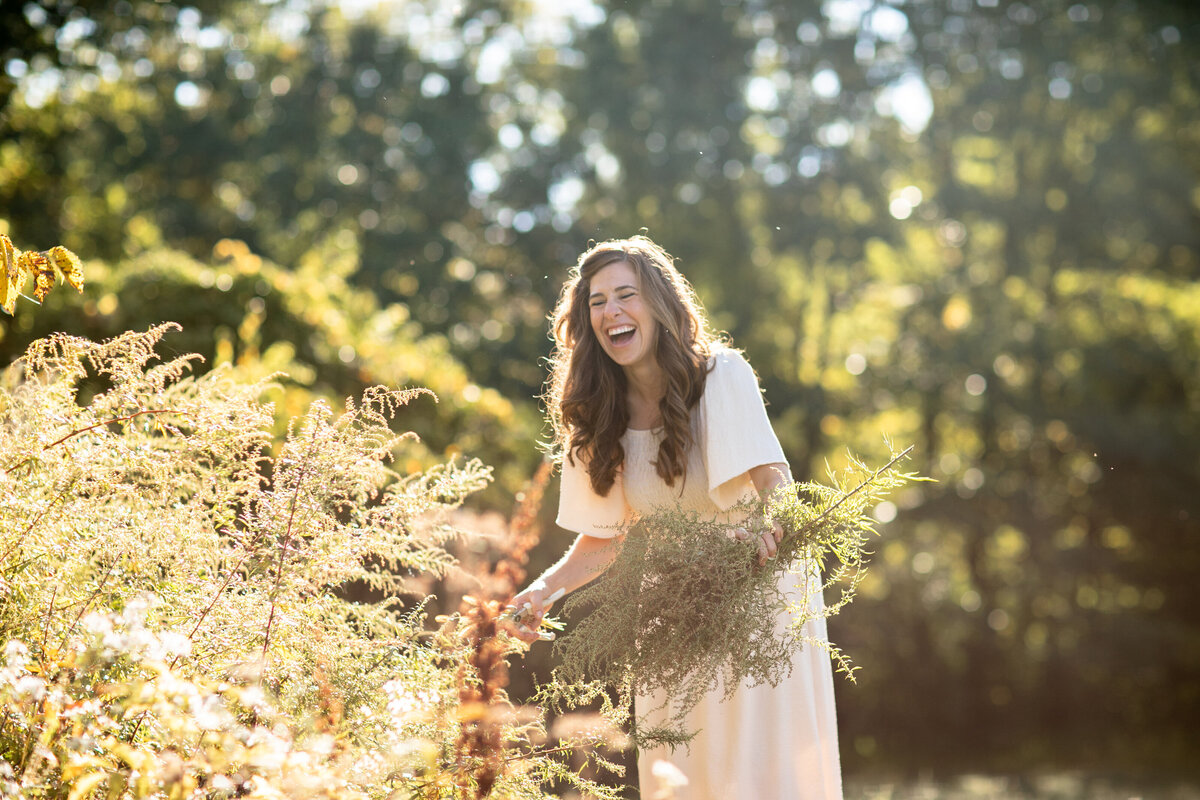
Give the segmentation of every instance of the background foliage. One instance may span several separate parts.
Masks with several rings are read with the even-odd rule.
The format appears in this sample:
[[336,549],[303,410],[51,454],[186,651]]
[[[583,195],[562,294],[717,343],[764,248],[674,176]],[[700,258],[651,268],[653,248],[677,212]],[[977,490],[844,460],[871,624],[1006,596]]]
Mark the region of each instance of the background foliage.
[[[4,5],[0,27],[0,215],[18,248],[64,244],[86,259],[84,299],[59,293],[2,321],[0,349],[8,361],[49,329],[98,337],[169,318],[184,324],[182,351],[292,376],[283,405],[298,408],[312,394],[340,398],[372,383],[431,386],[442,402],[413,402],[429,459],[455,448],[497,466],[499,480],[480,503],[502,508],[534,468],[546,313],[569,264],[589,240],[647,231],[676,255],[715,317],[757,366],[780,437],[800,478],[815,477],[848,446],[870,461],[885,453],[881,434],[917,445],[917,470],[937,479],[875,510],[885,529],[858,602],[830,622],[831,634],[862,666],[858,684],[837,687],[846,771],[1084,768],[1168,774],[1195,772],[1200,696],[1196,534],[1200,523],[1200,191],[1200,13],[1188,4],[1143,0],[716,2],[654,0],[619,2],[166,3],[130,0],[103,6],[63,1]],[[566,540],[549,535],[530,566],[549,564]]]

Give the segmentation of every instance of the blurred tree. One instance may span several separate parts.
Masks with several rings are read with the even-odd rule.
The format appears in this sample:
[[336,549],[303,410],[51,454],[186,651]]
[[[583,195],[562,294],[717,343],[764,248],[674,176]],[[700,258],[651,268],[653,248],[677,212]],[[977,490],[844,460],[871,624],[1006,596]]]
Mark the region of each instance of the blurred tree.
[[[30,75],[42,83],[41,92],[60,80],[66,71],[91,83],[98,77],[112,78],[112,70],[119,65],[114,48],[121,51],[127,41],[172,34],[178,8],[144,0],[124,0],[114,3],[99,3],[86,0],[46,0],[36,3],[10,2],[0,8],[0,115],[5,111],[19,82]],[[239,0],[197,0],[189,4],[192,10],[210,18],[220,15],[236,4]]]
[[[962,731],[963,759],[1025,740],[1098,760],[1122,751],[1128,766],[1179,760],[1198,715],[1196,676],[1166,651],[1192,661],[1196,643],[1176,649],[1179,627],[1192,620],[1193,588],[1150,575],[1138,564],[1180,562],[1179,543],[1200,514],[1193,490],[1200,475],[1187,447],[1155,446],[1155,441],[1197,442],[1196,319],[1184,302],[1168,312],[1163,298],[1185,296],[1199,269],[1195,212],[1197,73],[1173,23],[1195,26],[1195,18],[1150,5],[1131,18],[1092,5],[1006,5],[969,14],[930,4],[907,14],[936,110],[914,150],[907,176],[937,242],[928,255],[945,270],[906,311],[896,346],[873,370],[875,391],[899,392],[901,406],[918,410],[929,470],[945,481],[904,527],[921,601],[908,606],[904,628],[929,631],[916,618],[955,604],[973,614],[980,628],[928,637],[928,643],[959,648],[953,683],[977,683],[978,690],[936,707],[929,724]],[[1131,741],[1157,741],[1150,751],[1102,741],[1112,729],[1128,732]],[[1176,694],[1172,710],[1156,714],[1155,696]],[[903,188],[892,197],[900,217],[910,213]],[[919,570],[923,551],[948,568]],[[917,647],[908,666],[928,670],[928,659]],[[1133,282],[1142,290],[1123,304],[1115,299]],[[1177,353],[1168,359],[1153,355],[1169,339]],[[950,548],[940,546],[934,532],[954,533]],[[1137,654],[1161,648],[1165,654],[1151,660]],[[1187,571],[1200,564],[1184,556]],[[952,681],[931,679],[930,689]]]
[[[805,476],[844,442],[877,454],[881,432],[920,443],[924,468],[943,483],[903,497],[904,516],[890,529],[875,599],[852,608],[832,630],[864,655],[865,697],[850,689],[843,704],[849,759],[887,753],[897,763],[926,763],[928,742],[949,741],[937,757],[948,766],[996,768],[1039,757],[1181,766],[1194,754],[1185,736],[1200,712],[1193,588],[1145,565],[1175,561],[1186,574],[1200,565],[1178,551],[1197,518],[1197,330],[1188,285],[1197,273],[1197,82],[1194,13],[1166,5],[990,4],[759,3],[749,8],[678,2],[624,4],[576,35],[585,66],[554,79],[571,114],[557,185],[578,198],[579,227],[601,239],[645,227],[675,252],[724,327],[752,352],[798,473]],[[1139,298],[1118,302],[1138,274]]]
[[27,342],[61,330],[99,340],[167,318],[183,328],[163,342],[172,353],[201,353],[208,367],[231,365],[249,379],[280,375],[275,402],[281,419],[289,419],[307,408],[315,397],[325,397],[337,409],[344,397],[357,396],[370,385],[432,389],[438,399],[414,402],[404,411],[404,425],[421,436],[427,459],[407,465],[412,473],[460,453],[494,465],[496,484],[481,495],[483,505],[507,510],[511,496],[523,486],[540,461],[532,443],[541,428],[535,408],[511,402],[493,389],[477,385],[452,354],[444,336],[423,333],[402,304],[381,306],[372,292],[352,286],[348,279],[358,267],[353,233],[342,229],[301,256],[295,269],[284,270],[252,253],[244,242],[219,239],[208,262],[198,261],[181,252],[161,247],[150,248],[114,266],[93,259],[84,266],[87,282],[84,298],[51,294],[41,309],[10,319],[0,334],[0,362],[18,358]]
[[[865,0],[529,4],[514,2],[391,3],[358,17],[339,5],[114,3],[73,24],[75,5],[22,13],[4,47],[6,76],[20,86],[0,109],[0,211],[29,241],[56,241],[110,261],[121,325],[136,325],[167,306],[132,299],[157,289],[198,321],[184,330],[218,340],[258,323],[267,342],[291,343],[318,385],[340,393],[364,370],[373,379],[438,379],[440,359],[453,357],[456,390],[514,400],[520,431],[469,405],[437,420],[437,446],[460,436],[522,471],[546,348],[544,314],[585,242],[645,229],[677,256],[716,318],[757,365],[782,440],[799,476],[814,476],[847,445],[869,459],[883,454],[882,434],[919,445],[920,468],[940,481],[877,511],[886,533],[864,597],[830,627],[865,669],[840,698],[847,769],[913,764],[1011,770],[1041,763],[1192,767],[1200,705],[1195,581],[1200,400],[1198,334],[1200,87],[1197,9],[1165,2]],[[278,327],[197,287],[213,242],[232,237],[299,274]],[[193,278],[163,280],[153,268],[164,241],[187,252]],[[322,298],[354,296],[351,285],[373,289],[379,305]],[[2,345],[15,351],[29,331],[8,328]],[[534,554],[532,569],[558,555],[559,541]]]
[[[422,327],[449,334],[459,354],[490,381],[530,397],[541,383],[540,369],[523,353],[540,348],[544,307],[530,276],[543,267],[512,248],[515,231],[480,219],[473,185],[488,182],[471,164],[495,142],[497,129],[523,102],[477,80],[478,56],[469,59],[464,48],[513,37],[502,13],[485,5],[451,9],[410,3],[381,8],[372,15],[348,21],[338,8],[315,5],[308,11],[245,2],[224,4],[224,12],[145,2],[83,18],[81,8],[62,11],[76,27],[32,11],[25,17],[42,41],[54,41],[61,70],[28,47],[9,52],[9,72],[25,76],[20,101],[4,112],[5,148],[0,159],[0,207],[15,227],[33,236],[62,235],[76,250],[111,259],[123,256],[130,230],[150,221],[165,239],[202,258],[216,239],[235,236],[278,263],[292,264],[331,228],[350,226],[361,246],[362,266],[355,279],[389,301],[404,301]],[[507,345],[520,334],[527,348],[518,359]]]

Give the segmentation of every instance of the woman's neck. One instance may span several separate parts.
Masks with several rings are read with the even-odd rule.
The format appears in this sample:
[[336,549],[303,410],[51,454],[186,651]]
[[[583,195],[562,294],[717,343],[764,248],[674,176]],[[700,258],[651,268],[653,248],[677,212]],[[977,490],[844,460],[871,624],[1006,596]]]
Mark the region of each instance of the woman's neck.
[[659,403],[665,394],[666,378],[664,373],[657,363],[639,365],[625,369],[628,389],[627,398],[630,414],[630,426],[637,428],[651,428],[660,424]]

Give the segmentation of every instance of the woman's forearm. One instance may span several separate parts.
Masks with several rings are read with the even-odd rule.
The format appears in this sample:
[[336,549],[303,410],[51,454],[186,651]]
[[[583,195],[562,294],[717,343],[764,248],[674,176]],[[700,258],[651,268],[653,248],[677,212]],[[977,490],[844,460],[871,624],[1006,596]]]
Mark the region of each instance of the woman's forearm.
[[616,557],[622,537],[602,538],[581,534],[559,561],[543,573],[537,581],[543,584],[547,595],[553,594],[557,590],[562,589],[564,594],[572,592],[593,580],[603,573]]
[[781,462],[757,466],[750,470],[750,477],[760,497],[767,500],[780,487],[791,485],[793,481],[789,466]]

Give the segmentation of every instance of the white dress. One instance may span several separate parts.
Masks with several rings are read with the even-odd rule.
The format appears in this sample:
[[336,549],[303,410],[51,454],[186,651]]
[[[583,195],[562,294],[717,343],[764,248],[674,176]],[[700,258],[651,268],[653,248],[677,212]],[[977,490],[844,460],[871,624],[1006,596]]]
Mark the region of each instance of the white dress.
[[[659,785],[652,766],[661,759],[670,762],[686,776],[688,785],[675,789],[676,800],[841,800],[842,791],[830,657],[819,648],[807,644],[795,659],[791,673],[778,685],[743,686],[726,700],[720,688],[706,696],[687,717],[687,728],[699,731],[688,748],[650,750],[639,753],[640,788],[643,800],[651,800]],[[716,518],[755,489],[748,473],[754,467],[786,460],[768,420],[754,371],[736,350],[722,349],[714,353],[714,365],[692,419],[697,442],[690,451],[685,485],[668,487],[654,470],[660,431],[629,430],[622,438],[626,461],[607,497],[595,495],[583,466],[564,461],[558,524],[571,531],[609,538],[629,519],[666,505],[713,513]],[[805,624],[804,634],[819,640],[827,639],[825,619],[813,619]],[[801,577],[788,575],[784,579],[790,591],[803,582]],[[818,591],[809,603],[812,611],[824,607]],[[651,698],[648,707],[660,705]]]

